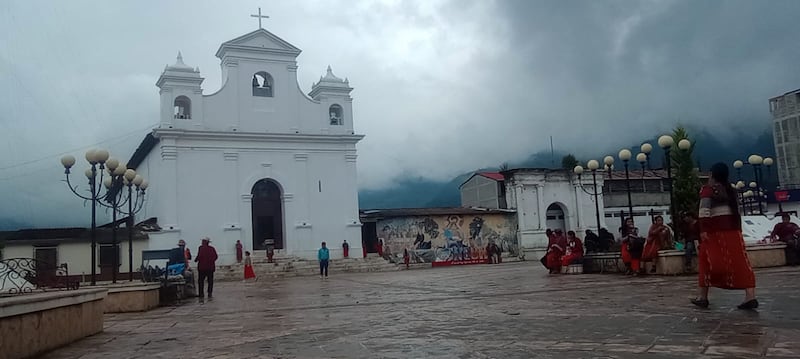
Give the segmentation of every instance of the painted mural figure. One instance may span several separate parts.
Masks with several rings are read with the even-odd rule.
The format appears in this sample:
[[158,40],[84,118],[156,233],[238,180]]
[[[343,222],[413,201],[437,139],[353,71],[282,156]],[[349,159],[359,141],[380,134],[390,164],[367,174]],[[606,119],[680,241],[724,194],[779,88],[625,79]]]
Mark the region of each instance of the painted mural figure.
[[427,249],[431,249],[432,247],[431,241],[425,241],[425,235],[421,233],[417,233],[414,243],[416,249],[423,250]]
[[478,246],[482,246],[481,236],[481,232],[484,222],[483,218],[479,217],[474,217],[472,221],[469,226],[470,234],[470,239],[472,240],[472,244]]

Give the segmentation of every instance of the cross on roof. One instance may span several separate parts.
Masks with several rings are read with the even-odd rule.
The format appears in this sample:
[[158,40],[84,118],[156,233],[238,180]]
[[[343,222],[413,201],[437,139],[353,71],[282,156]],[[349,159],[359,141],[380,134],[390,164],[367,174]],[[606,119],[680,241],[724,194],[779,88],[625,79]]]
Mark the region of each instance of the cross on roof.
[[259,6],[258,11],[258,15],[252,14],[249,16],[258,18],[259,25],[259,29],[262,29],[262,18],[269,18],[269,16],[263,15],[261,13],[261,9]]

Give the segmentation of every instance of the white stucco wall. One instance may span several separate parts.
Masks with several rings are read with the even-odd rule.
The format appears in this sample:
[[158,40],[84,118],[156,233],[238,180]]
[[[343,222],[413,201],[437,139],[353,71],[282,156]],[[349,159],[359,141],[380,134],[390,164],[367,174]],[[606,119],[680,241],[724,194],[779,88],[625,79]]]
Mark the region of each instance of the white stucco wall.
[[[596,230],[596,222],[594,196],[584,191],[581,187],[576,177],[563,171],[542,169],[514,170],[512,179],[507,183],[507,198],[510,208],[517,209],[520,245],[523,251],[533,252],[537,255],[543,253],[547,244],[547,238],[545,234],[547,227],[547,208],[553,204],[559,205],[564,213],[565,231],[573,230],[581,237],[586,229]],[[591,176],[584,176],[581,180],[585,190],[592,193],[593,189]],[[603,209],[602,193],[598,197],[601,214],[601,225],[603,225],[602,213]],[[598,175],[597,182],[598,190],[602,188],[602,178]]]
[[461,199],[461,205],[464,207],[499,208],[500,208],[498,182],[480,175],[473,175],[470,179],[463,183],[460,189]]

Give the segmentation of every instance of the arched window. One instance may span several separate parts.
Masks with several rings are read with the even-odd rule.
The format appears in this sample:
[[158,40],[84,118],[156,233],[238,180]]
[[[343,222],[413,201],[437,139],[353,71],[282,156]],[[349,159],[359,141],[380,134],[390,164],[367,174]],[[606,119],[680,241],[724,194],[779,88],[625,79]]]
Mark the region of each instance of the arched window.
[[261,71],[254,74],[252,80],[252,92],[253,96],[266,97],[273,97],[273,93],[274,83],[272,77],[266,71]]
[[178,96],[174,101],[174,119],[191,119],[191,101],[188,97],[184,96]]
[[343,125],[343,110],[341,106],[337,104],[332,104],[329,109],[330,125]]

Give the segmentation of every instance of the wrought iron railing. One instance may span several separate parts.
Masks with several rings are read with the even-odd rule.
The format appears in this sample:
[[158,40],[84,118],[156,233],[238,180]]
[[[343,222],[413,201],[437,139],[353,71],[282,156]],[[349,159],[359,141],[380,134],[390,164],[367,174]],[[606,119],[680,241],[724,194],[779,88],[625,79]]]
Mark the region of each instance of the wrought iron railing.
[[79,289],[79,280],[70,278],[68,271],[68,267],[66,263],[56,266],[31,258],[11,258],[0,260],[0,295],[14,295],[27,293],[31,293],[35,291]]

